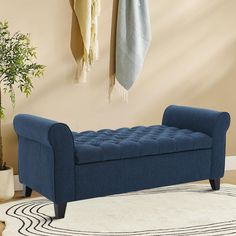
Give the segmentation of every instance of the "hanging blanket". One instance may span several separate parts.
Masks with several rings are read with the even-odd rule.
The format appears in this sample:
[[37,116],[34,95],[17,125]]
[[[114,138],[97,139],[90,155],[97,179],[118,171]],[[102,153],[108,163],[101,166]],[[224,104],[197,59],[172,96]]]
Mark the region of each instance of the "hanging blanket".
[[83,41],[84,52],[83,53],[82,64],[83,68],[82,75],[82,81],[86,81],[86,73],[88,72],[94,61],[94,60],[98,58],[98,50],[97,29],[97,19],[99,15],[100,11],[100,0],[74,0],[74,10],[78,20],[82,37]]
[[149,15],[148,4],[147,0],[119,0],[118,9],[117,20],[116,43],[116,51],[115,74],[115,86],[123,96],[126,101],[128,98],[128,91],[138,77],[142,69],[144,61],[150,42],[151,37],[150,28],[150,20]]

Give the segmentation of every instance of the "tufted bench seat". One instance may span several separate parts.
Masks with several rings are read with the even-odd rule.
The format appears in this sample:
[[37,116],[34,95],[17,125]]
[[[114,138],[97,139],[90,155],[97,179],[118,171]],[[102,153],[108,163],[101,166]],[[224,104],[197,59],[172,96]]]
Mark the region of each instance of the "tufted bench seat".
[[152,155],[181,152],[185,151],[207,149],[211,148],[212,142],[212,138],[205,134],[200,132],[195,132],[188,129],[180,129],[163,125],[148,126],[150,127],[139,126],[131,128],[123,128],[115,130],[104,129],[96,132],[92,131],[88,131],[77,133],[73,131],[73,135],[75,144],[75,163],[79,165],[87,163],[108,161],[109,160],[116,160],[126,158],[133,158]]
[[70,128],[65,124],[31,115],[19,114],[14,119],[14,127],[18,137],[19,176],[20,182],[24,184],[24,196],[30,196],[33,189],[52,201],[54,205],[56,218],[64,218],[67,202],[104,196],[157,187],[209,179],[213,190],[218,190],[220,186],[220,178],[224,176],[226,133],[230,123],[230,117],[228,113],[204,109],[179,106],[168,106],[163,115],[162,125],[155,125],[147,127],[141,126],[130,128],[123,128],[115,130],[104,129],[99,131],[71,132]]

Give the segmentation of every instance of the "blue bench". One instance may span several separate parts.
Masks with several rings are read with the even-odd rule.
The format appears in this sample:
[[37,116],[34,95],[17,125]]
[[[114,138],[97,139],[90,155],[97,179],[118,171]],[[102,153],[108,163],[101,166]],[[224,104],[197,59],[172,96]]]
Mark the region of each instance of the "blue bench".
[[81,133],[72,132],[66,124],[30,115],[22,114],[17,115],[14,120],[14,127],[18,136],[19,146],[19,170],[20,182],[24,184],[25,196],[30,196],[33,189],[52,201],[54,205],[56,218],[64,218],[67,202],[151,188],[202,180],[209,179],[213,190],[218,190],[220,186],[220,178],[224,176],[225,155],[226,133],[230,123],[230,115],[226,112],[219,112],[211,110],[172,105],[166,108],[163,117],[162,125],[156,125],[148,127],[140,126],[132,128],[123,128],[115,130],[104,129],[96,132],[92,131],[80,132]]

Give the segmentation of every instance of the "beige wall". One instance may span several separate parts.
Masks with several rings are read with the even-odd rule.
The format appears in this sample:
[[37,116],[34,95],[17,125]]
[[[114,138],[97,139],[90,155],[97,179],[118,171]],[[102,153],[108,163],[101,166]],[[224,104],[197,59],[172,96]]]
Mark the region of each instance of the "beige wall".
[[9,165],[13,165],[17,171],[17,141],[12,126],[12,119],[16,113],[30,113],[65,122],[74,130],[98,129],[103,128],[115,128],[123,126],[146,125],[160,123],[164,108],[170,104],[179,104],[203,107],[229,111],[232,117],[232,122],[228,137],[227,155],[236,154],[236,145],[234,136],[236,135],[236,92],[236,27],[235,0],[149,0],[152,26],[152,42],[142,74],[131,90],[128,104],[121,101],[115,93],[111,105],[107,100],[109,65],[109,50],[112,10],[112,0],[102,0],[102,10],[99,22],[100,58],[89,75],[89,82],[85,84],[76,84],[73,80],[75,74],[76,66],[71,50],[71,37],[75,29],[71,33],[72,12],[69,0],[0,0],[0,19],[9,21],[12,31],[20,30],[31,33],[32,42],[38,49],[38,60],[47,66],[44,79],[35,80],[35,89],[31,97],[27,99],[20,94],[17,95],[17,105],[13,113],[8,98],[4,96],[4,104],[7,109],[7,116],[3,123],[4,155]]

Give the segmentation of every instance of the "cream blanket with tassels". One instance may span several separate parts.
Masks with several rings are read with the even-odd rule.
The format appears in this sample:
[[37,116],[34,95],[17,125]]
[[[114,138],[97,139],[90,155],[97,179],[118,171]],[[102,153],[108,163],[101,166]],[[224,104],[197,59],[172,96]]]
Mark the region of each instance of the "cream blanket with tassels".
[[100,0],[74,0],[74,10],[78,20],[82,37],[84,50],[83,54],[82,63],[82,72],[80,80],[84,82],[86,81],[86,75],[93,63],[98,57],[98,50],[97,29],[98,31],[97,23],[98,17],[100,13]]

